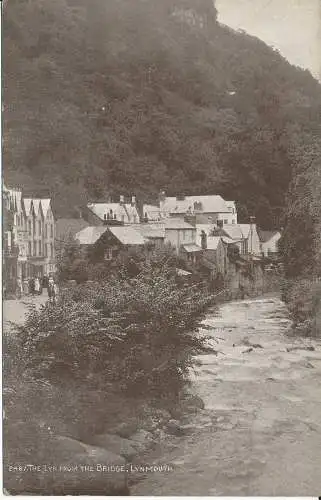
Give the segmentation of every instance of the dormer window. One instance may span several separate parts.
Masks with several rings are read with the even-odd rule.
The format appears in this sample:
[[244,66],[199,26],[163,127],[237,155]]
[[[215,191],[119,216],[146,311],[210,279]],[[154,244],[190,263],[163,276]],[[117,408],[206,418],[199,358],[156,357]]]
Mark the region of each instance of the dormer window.
[[203,209],[202,203],[200,202],[194,202],[194,210],[197,211],[202,211]]

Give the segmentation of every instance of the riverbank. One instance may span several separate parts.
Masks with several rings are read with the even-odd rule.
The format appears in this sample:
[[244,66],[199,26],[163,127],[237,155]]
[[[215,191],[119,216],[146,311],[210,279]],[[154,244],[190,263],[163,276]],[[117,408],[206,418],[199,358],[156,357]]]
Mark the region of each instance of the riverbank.
[[[11,494],[31,493],[40,494],[86,494],[89,487],[92,494],[128,494],[128,474],[127,463],[144,454],[146,449],[156,447],[163,432],[172,432],[178,425],[176,419],[181,410],[195,405],[191,397],[184,393],[186,376],[192,361],[193,353],[202,351],[202,340],[196,334],[200,321],[213,299],[202,284],[191,287],[180,286],[172,269],[156,270],[148,268],[136,278],[116,279],[103,283],[90,283],[62,292],[56,305],[48,303],[40,307],[35,306],[22,324],[10,327],[4,336],[4,398],[5,486]],[[117,467],[100,470],[95,468],[104,464]],[[88,464],[89,470],[82,471],[82,464]]]
[[294,496],[313,495],[320,487],[318,465],[321,461],[321,389],[319,384],[321,372],[321,343],[316,339],[303,339],[292,336],[290,319],[286,307],[277,297],[270,297],[223,303],[218,314],[209,314],[204,322],[204,332],[211,337],[209,344],[217,349],[217,354],[207,354],[194,358],[197,365],[195,375],[191,374],[192,380],[191,390],[203,400],[205,407],[189,420],[190,432],[186,435],[164,442],[159,456],[150,455],[150,462],[171,465],[170,472],[150,473],[147,478],[132,487],[131,494],[137,495],[262,496]]

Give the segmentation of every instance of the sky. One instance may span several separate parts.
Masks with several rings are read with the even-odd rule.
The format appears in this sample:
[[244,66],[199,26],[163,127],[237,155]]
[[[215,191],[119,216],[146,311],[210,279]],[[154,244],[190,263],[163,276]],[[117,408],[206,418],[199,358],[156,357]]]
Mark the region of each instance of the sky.
[[216,0],[215,4],[219,13],[218,21],[235,29],[242,29],[252,35],[256,36],[275,48],[293,64],[310,70],[313,75],[321,80],[321,0]]

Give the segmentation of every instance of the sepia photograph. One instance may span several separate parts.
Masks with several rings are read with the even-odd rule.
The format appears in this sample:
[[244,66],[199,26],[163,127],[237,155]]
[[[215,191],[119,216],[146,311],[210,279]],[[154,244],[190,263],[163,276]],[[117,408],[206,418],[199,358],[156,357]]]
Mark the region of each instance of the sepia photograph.
[[1,0],[2,327],[3,494],[23,496],[254,497],[318,497],[321,493],[321,0]]

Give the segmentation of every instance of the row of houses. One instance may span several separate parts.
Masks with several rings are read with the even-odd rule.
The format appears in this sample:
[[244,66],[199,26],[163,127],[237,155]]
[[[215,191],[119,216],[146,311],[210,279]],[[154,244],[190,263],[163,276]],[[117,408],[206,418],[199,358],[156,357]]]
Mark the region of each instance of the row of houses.
[[111,261],[121,250],[146,246],[158,247],[169,244],[175,249],[177,254],[188,262],[201,265],[208,268],[213,275],[218,274],[225,276],[228,272],[230,249],[234,249],[241,260],[252,259],[258,261],[266,254],[277,254],[277,242],[281,235],[280,232],[266,233],[259,232],[253,218],[248,224],[238,224],[236,206],[234,201],[226,201],[219,195],[208,196],[168,197],[162,191],[157,205],[143,205],[140,209],[134,196],[128,203],[122,195],[117,203],[90,203],[82,213],[82,219],[62,219],[57,221],[57,237],[61,243],[71,238],[77,240],[83,250],[98,259]]
[[86,253],[94,248],[97,259],[110,260],[117,256],[120,250],[145,246],[158,247],[169,244],[175,249],[176,253],[190,263],[203,265],[209,268],[212,274],[219,273],[225,276],[228,271],[229,249],[235,249],[241,259],[251,258],[276,254],[280,232],[259,232],[253,218],[248,224],[239,224],[235,201],[225,201],[220,195],[167,197],[165,193],[161,192],[157,203],[140,205],[134,196],[128,199],[121,195],[118,201],[91,203],[82,208],[78,218],[65,218],[55,219],[50,198],[24,197],[21,189],[8,188],[3,186],[3,236],[4,281],[8,288],[14,287],[18,278],[23,280],[52,274],[56,269],[56,254],[71,240],[76,240]]
[[56,223],[52,209],[50,198],[37,198],[23,197],[21,189],[13,189],[3,186],[3,257],[4,285],[8,291],[14,292],[18,278],[22,280],[37,277],[41,277],[55,272],[55,243]]

